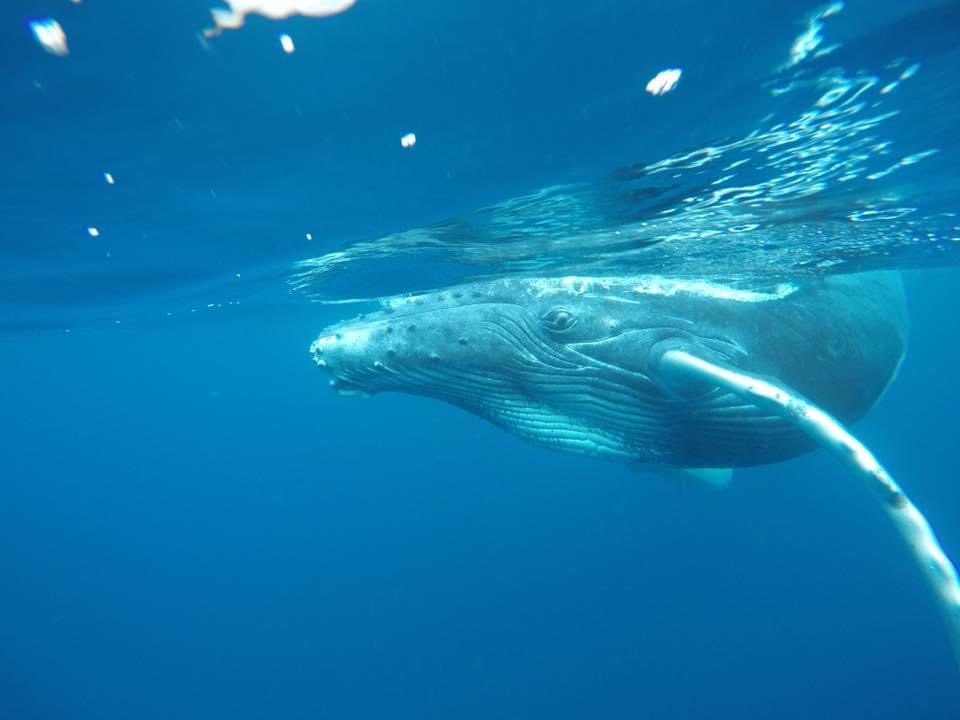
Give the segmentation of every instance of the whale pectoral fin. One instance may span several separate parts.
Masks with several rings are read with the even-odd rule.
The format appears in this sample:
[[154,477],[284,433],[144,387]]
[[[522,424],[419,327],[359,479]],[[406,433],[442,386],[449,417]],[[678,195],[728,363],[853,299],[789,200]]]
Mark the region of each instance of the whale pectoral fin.
[[766,411],[775,413],[805,432],[821,445],[835,454],[877,494],[889,516],[913,553],[914,558],[939,601],[957,658],[960,663],[960,580],[954,565],[945,553],[926,518],[869,450],[835,418],[805,397],[775,380],[764,378],[713,363],[683,349],[673,348],[664,351],[658,359],[658,369],[667,383],[697,381],[711,384],[741,397]]
[[694,485],[716,489],[726,488],[732,480],[733,470],[728,468],[671,468],[662,468],[659,473],[669,480],[684,485]]

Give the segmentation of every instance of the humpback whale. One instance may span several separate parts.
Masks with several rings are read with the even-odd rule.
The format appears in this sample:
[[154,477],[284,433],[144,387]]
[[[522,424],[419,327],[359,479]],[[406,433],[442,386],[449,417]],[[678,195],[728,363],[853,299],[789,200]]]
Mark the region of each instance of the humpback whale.
[[469,283],[446,289],[384,300],[382,310],[325,329],[309,348],[316,363],[331,375],[330,385],[339,393],[366,395],[390,391],[428,396],[452,403],[536,444],[718,481],[728,477],[730,469],[784,461],[820,446],[832,451],[877,494],[940,601],[954,647],[960,652],[960,581],[925,518],[869,450],[846,428],[869,412],[895,377],[907,345],[908,317],[900,276],[892,271],[821,277],[750,290],[706,281],[653,276],[569,277],[514,277]]

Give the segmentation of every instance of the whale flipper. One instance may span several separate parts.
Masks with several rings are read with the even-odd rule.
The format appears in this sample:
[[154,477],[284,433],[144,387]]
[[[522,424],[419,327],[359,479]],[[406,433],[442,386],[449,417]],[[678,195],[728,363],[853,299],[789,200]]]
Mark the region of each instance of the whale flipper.
[[822,446],[832,451],[877,494],[885,509],[909,547],[940,603],[956,657],[960,663],[960,581],[955,566],[945,553],[926,518],[869,450],[837,420],[815,404],[776,380],[756,376],[712,363],[683,349],[671,348],[664,352],[657,361],[665,383],[684,383],[693,380],[710,383],[742,398],[767,411],[775,413],[804,431]]

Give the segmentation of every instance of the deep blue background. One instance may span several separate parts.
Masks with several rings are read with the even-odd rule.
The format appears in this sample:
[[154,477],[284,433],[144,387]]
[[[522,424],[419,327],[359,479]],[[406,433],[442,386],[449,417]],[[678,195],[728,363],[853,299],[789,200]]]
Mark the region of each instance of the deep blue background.
[[[202,47],[195,33],[207,23],[204,2],[140,3],[6,2],[0,10],[2,264],[0,382],[0,718],[625,718],[629,717],[960,718],[960,681],[930,593],[871,495],[822,453],[770,468],[739,472],[728,491],[704,493],[614,465],[538,450],[451,408],[409,397],[338,398],[310,362],[305,347],[336,311],[286,300],[279,267],[344,241],[434,220],[549,183],[583,178],[732,133],[763,114],[755,82],[782,61],[810,3],[598,2],[360,3],[346,14],[324,20],[258,21]],[[926,511],[947,549],[960,556],[960,498],[955,455],[960,386],[956,270],[909,277],[915,337],[900,379],[859,431]],[[834,32],[863,33],[926,3],[849,3]],[[25,19],[49,14],[62,20],[74,51],[65,59],[44,55],[25,32]],[[641,87],[657,70],[675,63],[685,69],[683,93],[651,100]],[[297,54],[283,56],[276,39],[285,30],[297,41]],[[400,150],[398,137],[413,129],[420,139],[413,153]],[[64,333],[81,316],[107,325]],[[241,296],[243,305],[205,309]]]

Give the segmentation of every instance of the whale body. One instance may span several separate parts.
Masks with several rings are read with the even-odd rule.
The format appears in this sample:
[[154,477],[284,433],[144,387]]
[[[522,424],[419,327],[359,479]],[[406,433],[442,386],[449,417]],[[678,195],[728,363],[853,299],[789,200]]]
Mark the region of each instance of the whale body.
[[711,383],[671,376],[658,361],[667,350],[684,350],[719,366],[774,379],[801,394],[845,424],[856,422],[873,406],[894,377],[906,351],[908,321],[902,284],[898,273],[880,272],[825,277],[753,291],[719,284],[652,276],[512,278],[474,283],[385,301],[383,310],[325,329],[310,347],[315,361],[331,375],[331,385],[340,393],[369,395],[389,391],[422,395],[452,403],[542,446],[636,463],[675,468],[733,468],[782,461],[814,448],[817,443],[782,415]]

